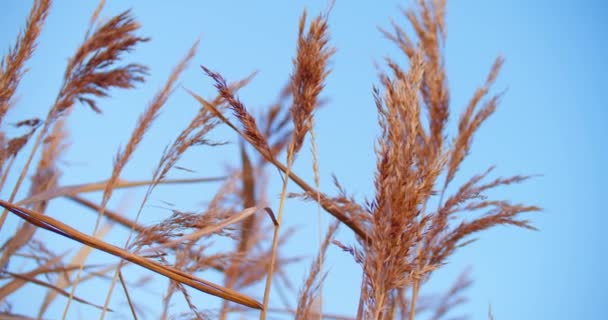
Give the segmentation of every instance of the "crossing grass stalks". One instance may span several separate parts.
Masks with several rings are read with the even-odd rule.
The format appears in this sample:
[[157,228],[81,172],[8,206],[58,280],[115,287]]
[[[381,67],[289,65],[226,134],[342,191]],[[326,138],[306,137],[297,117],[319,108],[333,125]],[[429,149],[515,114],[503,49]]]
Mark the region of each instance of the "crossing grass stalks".
[[[101,309],[100,318],[117,311],[136,319],[146,314],[136,293],[142,286],[122,274],[126,265],[144,267],[141,272],[170,280],[158,300],[162,312],[151,318],[228,318],[236,314],[265,320],[269,313],[286,314],[297,319],[444,319],[454,307],[464,302],[464,290],[472,283],[466,272],[444,294],[431,298],[419,295],[421,288],[457,249],[469,243],[471,235],[502,224],[535,229],[521,214],[539,211],[539,207],[486,197],[489,190],[525,181],[529,176],[489,178],[493,167],[453,187],[458,170],[469,153],[476,132],[495,111],[502,95],[491,92],[505,60],[498,56],[483,84],[474,92],[458,120],[456,133],[447,132],[452,107],[444,60],[446,0],[418,0],[412,8],[402,12],[411,30],[398,22],[380,32],[400,49],[407,62],[406,66],[387,56],[377,84],[372,90],[381,133],[375,144],[374,198],[359,202],[334,178],[339,195],[329,196],[320,183],[318,158],[314,125],[315,111],[319,108],[335,50],[330,33],[330,10],[311,18],[304,11],[299,22],[292,69],[287,86],[278,86],[279,99],[256,117],[237,93],[253,79],[253,75],[231,83],[219,72],[197,59],[198,40],[168,76],[167,81],[142,113],[125,145],[115,157],[112,174],[101,182],[83,182],[78,185],[62,185],[59,161],[68,145],[69,130],[65,121],[81,104],[101,113],[100,101],[107,98],[110,90],[133,90],[146,79],[148,67],[138,63],[123,64],[123,58],[149,38],[138,35],[140,26],[129,10],[103,21],[97,21],[105,2],[101,1],[92,15],[84,40],[68,62],[60,90],[45,119],[17,119],[16,126],[26,128],[26,134],[9,138],[4,119],[10,109],[20,108],[14,97],[26,72],[28,60],[35,54],[37,40],[51,9],[51,0],[35,0],[22,32],[2,60],[0,68],[0,186],[2,191],[0,228],[4,236],[9,230],[3,225],[9,212],[22,221],[1,247],[0,316],[21,319],[57,317],[46,313],[58,295],[67,297],[62,318],[70,318],[71,301]],[[120,179],[128,161],[140,148],[140,143],[175,90],[182,72],[192,63],[201,64],[200,76],[211,79],[218,94],[208,99],[197,94],[197,84],[184,85],[198,111],[184,128],[175,128],[175,140],[160,154],[154,175],[136,182]],[[296,294],[285,296],[283,291],[293,287],[285,270],[288,265],[303,262],[283,248],[293,230],[284,228],[284,202],[291,198],[314,202],[333,218],[326,232],[320,228],[318,254],[311,262],[308,275]],[[170,179],[179,159],[192,148],[203,145],[210,148],[217,146],[206,136],[218,126],[228,126],[241,141],[238,165],[213,177]],[[322,289],[325,278],[331,276],[322,262],[331,244],[349,254],[362,270],[358,307],[349,316],[324,313]],[[157,185],[220,183],[202,210],[195,212],[172,209],[171,214],[154,224],[142,224],[139,218]],[[93,231],[77,230],[48,210],[48,204],[62,197],[73,201],[96,222]],[[135,216],[108,207],[115,188],[148,187]],[[43,301],[31,301],[31,314],[20,314],[7,307],[16,291],[41,287],[47,292]],[[314,187],[294,171],[294,164],[309,136],[312,142]],[[88,301],[78,295],[78,284],[90,281],[109,283],[105,301]],[[279,206],[273,209],[265,197],[268,177],[278,174],[283,181]],[[69,260],[65,249],[44,241],[50,232],[84,245]],[[217,310],[202,309],[191,293],[196,290],[222,299]],[[103,238],[111,227],[128,229],[129,239],[120,247]],[[120,258],[118,263],[95,265],[86,261],[93,249]],[[125,311],[110,306],[114,285],[119,284],[126,299]],[[358,243],[348,245],[333,238],[339,228],[354,234]],[[229,239],[232,249],[210,250],[216,241]],[[269,298],[272,288],[287,302],[283,308]],[[26,197],[16,200],[28,176],[32,177]],[[205,279],[207,272],[215,272],[223,277],[221,284]],[[175,312],[174,295],[181,295],[186,305]],[[99,192],[103,195],[96,201],[83,197],[86,192]],[[294,183],[301,192],[287,194],[287,183]],[[21,169],[13,166],[17,158],[26,163]],[[462,220],[461,212],[479,213]],[[7,181],[16,181],[15,186],[6,186]]]

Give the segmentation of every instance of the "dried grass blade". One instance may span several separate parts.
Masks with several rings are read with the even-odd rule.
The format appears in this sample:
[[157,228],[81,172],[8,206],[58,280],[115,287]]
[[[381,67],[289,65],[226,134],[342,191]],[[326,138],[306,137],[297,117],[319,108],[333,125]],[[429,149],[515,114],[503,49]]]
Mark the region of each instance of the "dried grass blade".
[[254,299],[230,289],[225,288],[205,280],[201,279],[170,266],[163,265],[154,261],[150,261],[142,257],[83,233],[50,217],[28,209],[16,206],[0,199],[0,205],[25,220],[40,227],[63,236],[82,243],[93,248],[100,250],[146,268],[171,279],[180,282],[200,291],[249,307],[258,309],[262,309],[262,304]]
[[[105,217],[126,227],[134,230],[138,232],[141,232],[145,230],[145,227],[127,218],[123,215],[115,212],[108,209],[103,209]],[[76,202],[91,209],[95,212],[99,212],[101,210],[100,206],[88,200],[78,196],[68,196],[67,198]]]
[[0,312],[0,319],[7,320],[33,320],[36,318],[33,318],[25,316],[7,312]]
[[119,269],[119,278],[120,282],[125,294],[129,307],[133,317],[133,319],[137,320],[138,319],[137,314],[129,293],[126,283],[124,280],[122,272]]
[[[53,285],[37,279],[26,275],[22,275],[6,271],[4,271],[8,274],[13,277],[18,278],[31,283],[36,284],[40,286],[45,287],[54,291],[61,295],[66,297],[70,297],[71,295],[70,293],[60,288]],[[74,295],[72,295],[72,299],[76,301],[87,305],[92,306],[98,309],[102,309],[104,307],[85,300]],[[109,309],[108,310],[113,312],[113,310]]]
[[[243,207],[246,208],[252,207],[256,205],[255,177],[250,159],[243,144],[240,145],[241,152],[242,174],[242,192],[241,196],[243,203]],[[251,216],[244,220],[241,227],[241,238],[238,247],[238,252],[246,252],[249,250],[252,234],[254,232],[255,216]]]
[[[29,276],[34,277],[40,274],[58,273],[62,273],[72,271],[77,269],[80,267],[77,265],[73,265],[71,266],[60,267],[50,268],[38,268],[32,272],[28,273]],[[0,299],[5,299],[9,295],[18,290],[26,283],[24,280],[18,279],[12,279],[14,280],[4,285],[0,290]],[[100,265],[90,265],[85,267],[85,269],[96,268]],[[100,274],[100,271],[91,273]]]
[[[236,248],[236,252],[235,259],[231,259],[230,264],[225,274],[224,285],[229,288],[234,288],[235,285],[239,278],[241,261],[238,258],[245,258],[249,252],[255,237],[258,230],[256,222],[256,216],[252,215],[244,219],[240,226],[240,238]],[[255,182],[256,182],[251,162],[244,144],[241,140],[240,149],[242,171],[241,178],[242,189],[239,195],[243,204],[243,208],[248,208],[256,205]],[[219,318],[221,320],[225,320],[229,312],[229,303],[224,301],[221,308]]]
[[[6,284],[0,288],[0,300],[3,300],[10,295],[19,289],[28,282],[20,278],[12,281]],[[64,257],[61,255],[49,260],[45,264],[40,266],[34,270],[33,270],[23,275],[30,277],[34,277],[38,275],[47,271],[49,267],[58,262]]]
[[[70,196],[83,193],[103,191],[108,183],[108,179],[104,181],[60,187],[28,197],[16,203],[18,205],[23,205],[30,204],[41,201],[45,201],[62,196]],[[219,176],[217,177],[205,177],[189,179],[172,179],[162,180],[157,184],[186,184],[193,183],[216,182],[225,180],[226,176]],[[113,189],[121,189],[145,186],[148,186],[156,182],[153,180],[129,181],[118,180]]]
[[[71,258],[69,265],[72,266],[78,266],[78,270],[80,267],[91,253],[92,252],[92,248],[88,246],[82,246],[75,255]],[[42,304],[38,312],[38,316],[41,317],[46,311],[48,307],[54,300],[57,296],[59,292],[53,291],[49,291],[46,295]],[[72,270],[67,270],[58,277],[54,286],[62,289],[70,286],[70,276],[71,278],[73,267]],[[100,228],[95,235],[95,237],[102,239],[111,229],[111,225],[105,225]]]

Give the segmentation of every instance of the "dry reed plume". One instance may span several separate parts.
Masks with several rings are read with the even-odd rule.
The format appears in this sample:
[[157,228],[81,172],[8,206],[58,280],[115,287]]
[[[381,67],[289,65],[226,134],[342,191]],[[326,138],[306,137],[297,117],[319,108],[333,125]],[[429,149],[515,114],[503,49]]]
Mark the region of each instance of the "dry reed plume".
[[[136,319],[146,315],[145,306],[136,293],[148,280],[137,282],[122,271],[137,266],[169,280],[166,289],[157,296],[161,311],[151,317],[166,319],[176,317],[227,319],[236,314],[266,319],[272,313],[302,319],[444,319],[455,306],[465,302],[463,291],[472,283],[466,271],[443,295],[424,296],[419,293],[432,274],[443,266],[456,249],[469,243],[470,235],[502,224],[534,229],[520,214],[541,210],[537,207],[486,197],[488,190],[528,180],[529,176],[488,178],[493,167],[453,187],[454,178],[471,148],[475,133],[496,109],[501,96],[490,94],[504,61],[498,57],[481,87],[474,92],[458,121],[457,131],[452,135],[447,129],[451,107],[443,50],[446,38],[445,0],[418,0],[414,9],[402,11],[413,33],[396,23],[382,33],[399,48],[409,63],[404,67],[389,57],[373,92],[381,132],[374,147],[376,162],[373,199],[360,203],[333,177],[339,195],[330,196],[322,192],[314,126],[315,111],[319,108],[335,49],[330,43],[329,10],[309,20],[305,11],[299,22],[292,71],[286,86],[277,88],[280,97],[256,118],[237,92],[254,79],[254,74],[234,83],[205,65],[200,75],[211,78],[218,95],[207,99],[186,88],[198,110],[184,128],[177,128],[173,142],[160,155],[152,176],[135,182],[121,179],[125,168],[176,89],[181,74],[196,57],[197,40],[176,67],[142,113],[126,143],[116,154],[110,175],[105,181],[63,186],[59,162],[67,147],[68,129],[65,121],[80,103],[100,113],[100,101],[116,89],[132,90],[146,78],[148,67],[137,63],[122,64],[123,57],[149,38],[138,36],[139,25],[129,10],[101,22],[97,21],[105,2],[101,1],[92,16],[84,39],[67,64],[61,88],[45,119],[28,118],[15,121],[15,126],[25,128],[27,133],[9,139],[5,126],[0,127],[0,190],[4,189],[0,225],[5,241],[1,249],[0,316],[18,319],[47,318],[47,311],[59,295],[66,297],[62,318],[69,318],[71,301],[101,310],[100,319],[113,312]],[[297,295],[285,267],[303,259],[289,255],[284,246],[294,230],[285,227],[285,203],[290,197],[313,202],[333,217],[325,231],[319,215],[319,250]],[[0,64],[0,125],[9,111],[17,107],[14,98],[51,6],[51,1],[35,0],[24,28]],[[324,265],[325,253],[332,244],[350,255],[363,270],[358,307],[350,316],[329,314],[323,310],[323,283],[328,274]],[[193,147],[221,145],[206,136],[221,124],[232,129],[240,141],[238,164],[215,177],[171,179],[180,159]],[[204,206],[195,212],[171,208],[166,216],[149,225],[140,220],[157,185],[193,185],[212,182],[220,184]],[[59,198],[70,199],[96,223],[90,232],[77,230],[48,210],[50,202]],[[37,310],[26,316],[10,310],[10,301],[15,292],[36,286],[47,292]],[[110,207],[110,201],[116,189],[147,187],[134,216]],[[309,135],[312,152],[313,186],[294,172],[294,163]],[[80,296],[79,284],[92,281],[108,283],[104,302],[88,300]],[[36,231],[40,228],[83,245],[69,260],[65,251],[44,240],[48,233]],[[280,200],[276,208],[266,199],[267,179],[278,174],[282,180]],[[119,246],[103,239],[112,227],[127,229],[127,240]],[[119,258],[117,263],[93,264],[86,261],[94,249]],[[221,299],[217,309],[202,308],[195,290]],[[357,243],[347,244],[334,239],[340,226],[356,235]],[[123,308],[110,302],[117,284],[125,298]],[[22,221],[14,230],[3,225],[9,212]],[[18,200],[26,176],[32,176],[27,195]],[[296,184],[302,192],[287,194],[288,183]],[[186,303],[183,308],[174,311],[177,295]],[[277,292],[284,304],[271,300],[271,288]],[[220,276],[222,284],[207,280],[208,275]],[[93,192],[101,195],[94,201],[84,195]],[[216,242],[232,243],[217,251]],[[474,212],[470,218],[461,219],[462,212]],[[15,270],[17,260],[27,270]],[[285,291],[294,292],[295,304]],[[4,186],[10,181],[16,181],[11,189]]]

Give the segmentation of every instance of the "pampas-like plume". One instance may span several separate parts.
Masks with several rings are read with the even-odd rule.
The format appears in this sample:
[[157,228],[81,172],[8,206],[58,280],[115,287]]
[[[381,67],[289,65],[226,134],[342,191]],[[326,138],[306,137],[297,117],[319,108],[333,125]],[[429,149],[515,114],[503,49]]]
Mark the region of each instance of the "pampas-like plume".
[[[474,177],[444,203],[443,195],[470,149],[473,135],[496,108],[499,96],[490,97],[476,113],[475,108],[488,94],[502,64],[502,58],[497,59],[483,87],[476,92],[461,116],[457,135],[449,147],[444,146],[445,128],[449,113],[449,97],[442,48],[446,36],[444,18],[445,0],[419,0],[417,9],[404,12],[418,39],[416,44],[402,28],[394,24],[394,33],[384,32],[387,37],[398,45],[409,60],[409,70],[404,70],[390,58],[386,61],[392,75],[382,74],[380,79],[384,90],[375,89],[374,93],[382,134],[376,146],[377,162],[375,200],[367,205],[371,220],[370,233],[371,241],[363,244],[362,252],[347,248],[363,266],[364,277],[358,317],[374,319],[392,319],[396,305],[409,309],[409,319],[413,320],[416,314],[416,304],[420,287],[435,269],[440,267],[457,248],[469,243],[464,239],[472,234],[499,225],[512,225],[532,229],[528,221],[519,219],[519,214],[541,210],[537,207],[515,204],[502,200],[486,200],[483,193],[495,187],[523,181],[528,177],[500,178],[484,185],[480,182],[490,172]],[[457,212],[486,210],[484,215],[457,224],[449,223]],[[423,105],[428,111],[428,124],[422,124],[421,109]],[[438,195],[438,210],[430,210],[427,204]],[[446,177],[442,184],[437,181],[442,172]],[[412,291],[410,296],[403,294],[406,289]]]

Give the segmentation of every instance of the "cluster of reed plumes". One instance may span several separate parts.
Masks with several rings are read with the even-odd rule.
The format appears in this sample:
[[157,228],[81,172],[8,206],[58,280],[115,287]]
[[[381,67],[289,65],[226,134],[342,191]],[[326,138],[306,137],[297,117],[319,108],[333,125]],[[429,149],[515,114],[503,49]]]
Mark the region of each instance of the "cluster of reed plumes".
[[[420,288],[457,248],[467,244],[471,234],[502,224],[533,229],[520,215],[540,208],[490,199],[484,194],[492,188],[524,181],[528,176],[488,179],[491,168],[456,187],[450,185],[469,150],[475,133],[496,108],[501,96],[489,94],[503,61],[498,57],[484,83],[473,95],[459,119],[457,132],[450,136],[446,129],[451,104],[442,49],[446,38],[444,0],[418,0],[415,9],[403,11],[414,32],[411,36],[395,22],[392,30],[381,31],[407,56],[408,67],[386,58],[387,71],[380,74],[379,86],[373,90],[381,133],[374,148],[377,160],[374,199],[358,203],[335,179],[340,195],[331,197],[320,190],[313,116],[320,103],[334,50],[330,40],[327,11],[309,20],[305,12],[300,19],[292,73],[278,100],[255,118],[238,96],[238,90],[251,81],[253,76],[231,83],[209,66],[201,66],[201,75],[213,81],[218,95],[207,99],[186,88],[200,109],[187,126],[177,133],[174,142],[166,147],[151,178],[141,181],[125,181],[119,177],[174,90],[178,79],[195,56],[198,40],[171,73],[165,83],[141,115],[128,141],[116,154],[110,178],[101,182],[61,186],[58,162],[66,147],[67,129],[64,122],[77,105],[85,104],[97,113],[110,90],[131,89],[145,80],[148,68],[139,64],[121,64],[122,57],[149,39],[137,35],[139,25],[128,11],[102,22],[98,19],[104,0],[93,14],[84,40],[67,65],[60,91],[45,119],[19,119],[15,126],[26,128],[26,135],[8,138],[4,124],[0,130],[0,185],[2,189],[0,227],[4,239],[0,254],[2,316],[17,319],[46,318],[48,308],[58,295],[66,296],[63,318],[67,317],[72,301],[100,309],[100,318],[117,311],[110,307],[116,285],[122,291],[133,319],[143,315],[134,294],[140,287],[130,279],[125,279],[122,269],[128,265],[143,266],[145,274],[169,278],[169,284],[160,298],[162,313],[152,317],[173,318],[171,299],[181,293],[189,311],[178,316],[225,319],[235,314],[264,318],[270,313],[286,313],[298,319],[441,319],[462,300],[462,292],[471,282],[466,276],[460,277],[449,291],[438,299],[419,299]],[[279,254],[291,231],[282,228],[284,204],[289,197],[312,201],[334,218],[326,231],[319,228],[319,249],[296,299],[297,307],[269,307],[271,282],[286,279],[285,266],[301,260]],[[229,126],[240,139],[240,165],[221,177],[179,180],[168,177],[182,155],[192,147],[217,145],[206,137],[216,126]],[[325,252],[331,244],[350,254],[363,271],[358,309],[347,317],[323,313],[322,292]],[[0,124],[10,108],[16,108],[13,97],[25,73],[27,60],[35,53],[36,42],[49,11],[51,0],[35,0],[23,31],[2,61],[0,72]],[[201,212],[174,211],[158,224],[144,225],[139,220],[150,195],[159,184],[205,183],[213,180],[220,183],[218,190]],[[93,211],[96,226],[89,232],[80,231],[57,219],[46,209],[50,201],[64,197],[81,205],[82,211]],[[107,208],[115,188],[146,187],[146,191],[134,217]],[[12,294],[35,285],[48,291],[33,314],[21,315],[9,308]],[[313,154],[313,183],[309,184],[292,170],[294,163],[308,136]],[[65,258],[64,249],[45,243],[43,231],[35,238],[39,227],[84,245],[70,260]],[[109,282],[105,301],[88,301],[78,296],[78,285],[91,280]],[[276,208],[265,199],[266,172],[282,178],[281,200]],[[108,228],[106,222],[129,229],[129,237],[121,247],[102,240]],[[190,295],[194,289],[223,299],[217,310],[204,309]],[[86,259],[93,248],[121,258],[118,264],[92,265]],[[233,249],[208,254],[208,246],[217,238],[233,240]],[[346,244],[333,238],[339,227],[352,230],[358,243]],[[9,213],[23,219],[11,237],[4,223]],[[204,279],[207,271],[222,274],[223,283],[215,283]],[[11,260],[27,261],[28,270],[15,270]],[[87,200],[81,194],[96,191],[102,194],[98,201]],[[17,200],[28,176],[30,180],[27,196]],[[296,183],[301,193],[287,193],[288,183]],[[264,292],[251,293],[251,288],[264,285]],[[461,212],[474,212],[472,218],[462,219]]]

